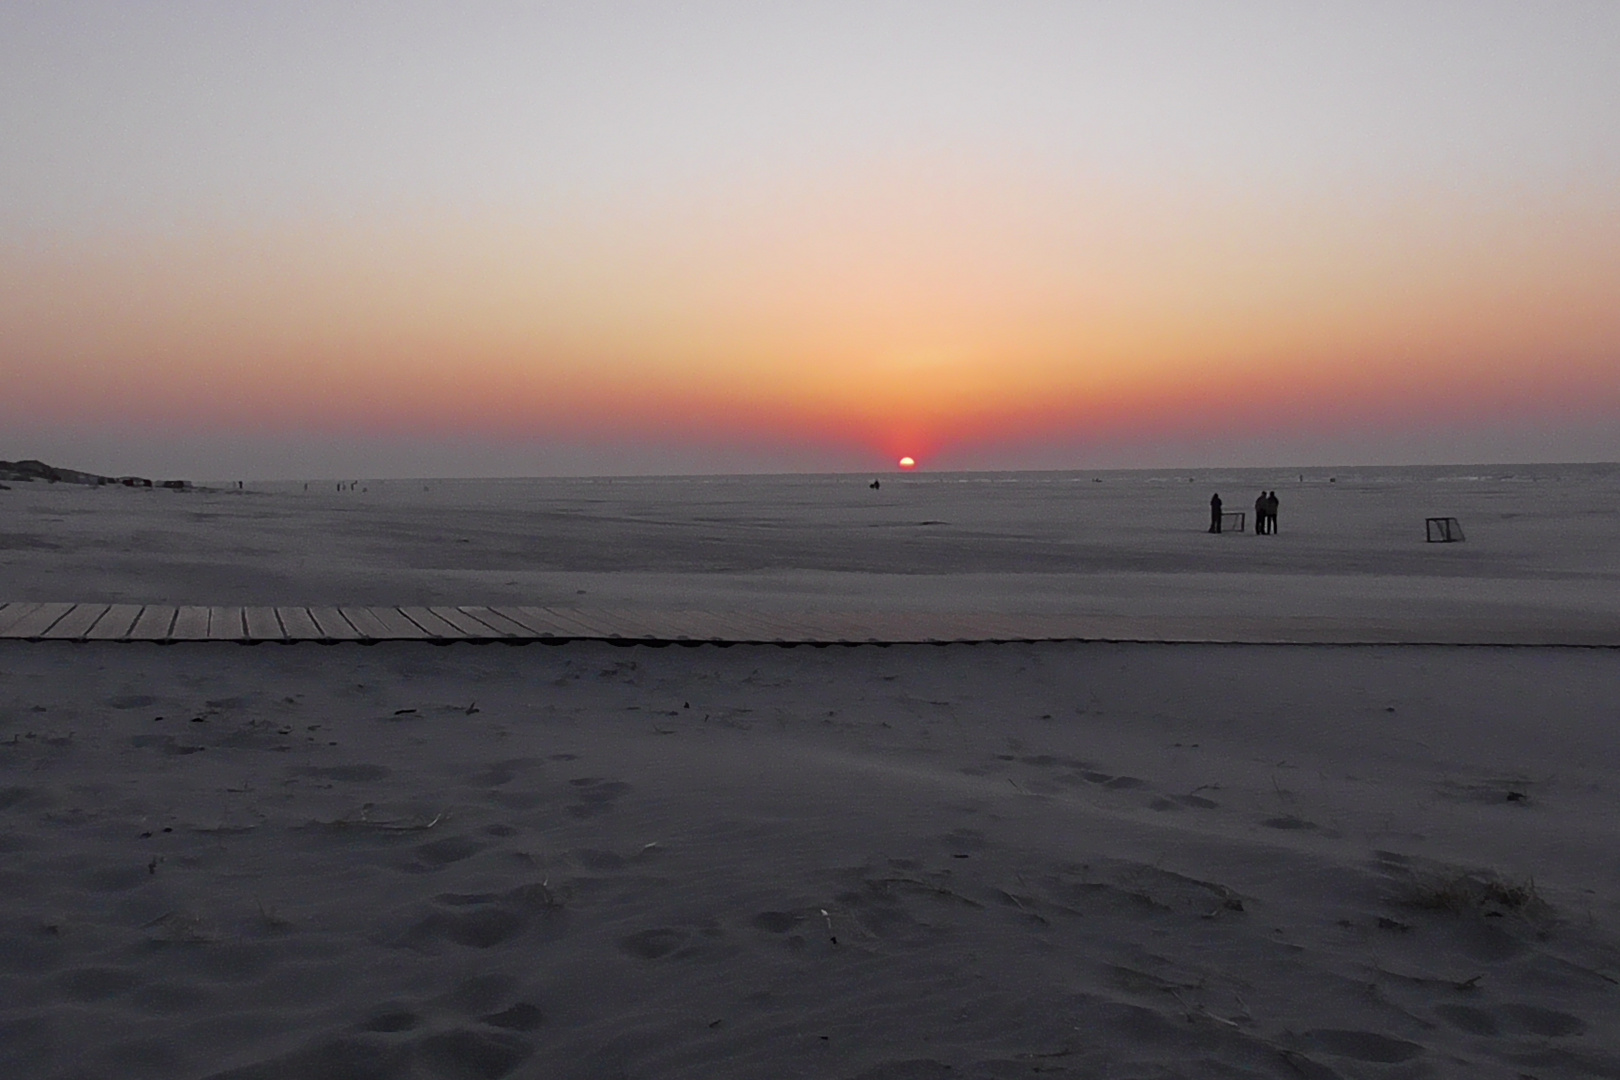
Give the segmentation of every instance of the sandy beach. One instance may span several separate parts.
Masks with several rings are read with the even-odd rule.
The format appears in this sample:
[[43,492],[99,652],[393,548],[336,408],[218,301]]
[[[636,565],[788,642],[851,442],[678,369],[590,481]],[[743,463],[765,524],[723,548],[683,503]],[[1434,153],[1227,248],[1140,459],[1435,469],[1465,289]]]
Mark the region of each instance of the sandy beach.
[[[0,1075],[36,1077],[832,1077],[1620,1077],[1619,652],[1598,648],[1054,643],[876,647],[716,647],[136,644],[0,641]],[[1367,620],[1419,636],[1435,617],[1540,633],[1612,627],[1617,612],[1614,467],[1521,475],[1309,477],[1283,495],[1278,538],[1202,534],[1210,477],[956,482],[943,478],[711,481],[390,482],[365,491],[156,492],[38,487],[5,491],[1,578],[10,598],[153,602],[510,602],[724,610],[1084,612],[1119,619]],[[1424,545],[1420,525],[1429,508],[1463,520],[1465,544]]]
[[[1194,640],[1240,626],[1316,641],[1325,630],[1361,632],[1369,640],[1466,640],[1613,643],[1620,616],[1620,465],[1091,473],[884,475],[876,492],[862,475],[446,481],[316,481],[185,492],[33,484],[0,493],[0,600],[190,604],[526,604],[587,608],[1067,614],[1144,632],[1172,625]],[[1207,535],[1210,493],[1221,492],[1229,510],[1249,511],[1249,534]],[[1252,535],[1252,502],[1262,488],[1279,491],[1280,534]],[[1455,515],[1466,531],[1464,544],[1425,544],[1424,519]]]

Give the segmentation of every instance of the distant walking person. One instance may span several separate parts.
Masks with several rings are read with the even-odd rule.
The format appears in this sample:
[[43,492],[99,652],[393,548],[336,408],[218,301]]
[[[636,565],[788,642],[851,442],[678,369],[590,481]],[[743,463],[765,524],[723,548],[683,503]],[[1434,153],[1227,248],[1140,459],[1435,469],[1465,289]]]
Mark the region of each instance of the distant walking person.
[[1255,529],[1256,535],[1264,535],[1267,531],[1267,513],[1268,505],[1265,492],[1261,491],[1254,504],[1255,516]]
[[1275,535],[1277,531],[1277,519],[1279,500],[1274,490],[1267,495],[1267,530],[1269,534]]
[[1222,500],[1217,492],[1212,497],[1210,504],[1211,508],[1211,523],[1208,532],[1215,534],[1222,533]]

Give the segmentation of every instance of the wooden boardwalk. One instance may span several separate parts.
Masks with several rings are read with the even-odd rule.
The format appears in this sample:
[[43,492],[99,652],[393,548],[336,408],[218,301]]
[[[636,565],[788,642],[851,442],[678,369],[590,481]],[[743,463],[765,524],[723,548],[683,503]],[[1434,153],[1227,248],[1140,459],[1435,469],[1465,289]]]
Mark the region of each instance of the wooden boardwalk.
[[132,604],[0,602],[0,639],[43,641],[298,643],[456,642],[559,643],[577,640],[657,644],[683,643],[868,644],[1094,641],[1247,644],[1404,644],[1620,647],[1620,626],[1601,620],[1579,624],[1459,626],[1439,620],[1423,624],[1333,619],[1222,619],[1053,614],[910,612],[803,612],[595,609],[531,606],[188,606]]
[[968,620],[957,617],[912,617],[831,615],[783,616],[760,612],[585,610],[532,606],[188,606],[127,604],[13,603],[0,605],[0,639],[175,643],[214,641],[248,643],[428,641],[510,642],[594,640],[630,642],[817,643],[984,640],[1025,636],[1035,638],[1057,628],[1026,627],[1021,635],[991,617]]

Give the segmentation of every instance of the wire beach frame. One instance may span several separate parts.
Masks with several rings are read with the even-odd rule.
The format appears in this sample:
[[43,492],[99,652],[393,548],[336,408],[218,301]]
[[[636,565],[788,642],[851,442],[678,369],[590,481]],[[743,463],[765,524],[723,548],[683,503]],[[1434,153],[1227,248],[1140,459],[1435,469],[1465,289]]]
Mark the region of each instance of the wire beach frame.
[[1455,517],[1427,517],[1426,522],[1426,541],[1430,543],[1444,543],[1464,541],[1465,537],[1458,521]]
[[1233,532],[1242,533],[1246,531],[1246,512],[1238,511],[1223,511],[1221,517],[1222,532]]

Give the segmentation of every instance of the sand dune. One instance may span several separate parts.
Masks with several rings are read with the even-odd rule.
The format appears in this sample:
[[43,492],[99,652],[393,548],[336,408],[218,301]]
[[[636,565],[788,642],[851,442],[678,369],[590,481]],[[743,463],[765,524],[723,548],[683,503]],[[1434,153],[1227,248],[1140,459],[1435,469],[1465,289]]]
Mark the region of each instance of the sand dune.
[[0,907],[0,1072],[7,1076],[410,1077],[1618,1076],[1620,1017],[1616,792],[1620,659],[1613,651],[1053,645],[782,648],[111,646],[7,643],[0,651]]

